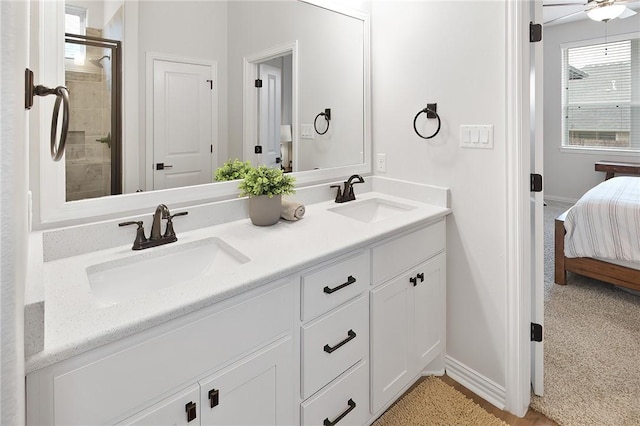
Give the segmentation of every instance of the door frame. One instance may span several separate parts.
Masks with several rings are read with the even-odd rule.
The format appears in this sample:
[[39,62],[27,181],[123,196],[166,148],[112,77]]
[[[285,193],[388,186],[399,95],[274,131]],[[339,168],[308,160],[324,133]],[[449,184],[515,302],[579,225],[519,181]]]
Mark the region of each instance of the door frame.
[[[531,93],[530,70],[532,65],[530,56],[529,23],[534,21],[532,12],[535,0],[508,0],[506,4],[506,77],[506,168],[507,220],[506,235],[507,239],[506,264],[506,322],[505,409],[519,416],[524,416],[528,410],[531,398],[531,371],[532,363],[530,333],[532,314],[532,297],[533,283],[531,279],[533,266],[531,259],[534,242],[531,233],[532,216],[530,209],[530,179],[532,154],[531,119]],[[542,106],[538,104],[536,113],[542,114]],[[544,232],[541,228],[535,232]]]
[[298,52],[298,40],[278,45],[243,57],[243,155],[245,160],[253,159],[255,155],[253,149],[258,139],[258,97],[255,88],[255,80],[259,78],[258,64],[281,56],[292,55],[292,111],[291,115],[292,137],[292,159],[294,166],[294,171],[297,171],[298,157],[298,142],[299,138],[298,131]]
[[218,118],[219,113],[218,108],[218,90],[217,85],[218,81],[217,62],[212,60],[172,55],[154,52],[146,52],[146,59],[145,112],[145,151],[141,153],[141,164],[145,173],[145,181],[140,183],[140,187],[147,191],[153,190],[154,164],[154,148],[153,144],[154,134],[153,109],[154,101],[154,61],[159,60],[169,62],[210,67],[213,86],[211,99],[212,127],[211,131],[213,148],[211,158],[211,164],[212,170],[216,170],[219,155]]

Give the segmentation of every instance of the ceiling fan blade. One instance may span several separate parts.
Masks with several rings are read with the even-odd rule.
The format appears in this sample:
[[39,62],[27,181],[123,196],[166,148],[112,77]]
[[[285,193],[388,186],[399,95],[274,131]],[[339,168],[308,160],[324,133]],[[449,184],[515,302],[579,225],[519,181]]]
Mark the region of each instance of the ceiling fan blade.
[[635,15],[637,12],[627,7],[624,11],[619,17],[621,19],[622,19]]
[[548,21],[544,22],[544,24],[549,24],[558,21],[563,20],[568,18],[585,12],[582,10],[578,11],[574,12],[566,15],[555,18]]
[[584,6],[588,3],[586,3],[582,1],[578,1],[580,2],[567,3],[563,3],[547,4],[543,4],[543,7],[547,7],[564,6],[577,6],[582,5],[580,6]]

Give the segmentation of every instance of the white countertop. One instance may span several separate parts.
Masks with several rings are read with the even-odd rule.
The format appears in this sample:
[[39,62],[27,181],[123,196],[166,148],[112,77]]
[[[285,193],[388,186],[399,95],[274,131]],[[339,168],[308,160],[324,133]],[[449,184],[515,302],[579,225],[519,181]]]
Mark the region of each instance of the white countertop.
[[96,299],[92,293],[86,271],[88,266],[129,257],[142,252],[133,252],[130,244],[42,263],[40,277],[43,282],[45,309],[43,350],[26,358],[26,373],[31,372],[168,321],[297,272],[314,265],[388,237],[397,232],[436,221],[451,212],[449,208],[419,202],[375,192],[369,192],[358,196],[358,200],[381,198],[410,205],[416,208],[374,223],[364,223],[326,210],[340,205],[331,201],[308,205],[303,219],[292,223],[281,219],[275,226],[256,227],[247,219],[180,233],[177,242],[148,250],[164,250],[209,237],[218,237],[248,257],[250,261],[221,274],[207,275],[130,300],[108,306]]

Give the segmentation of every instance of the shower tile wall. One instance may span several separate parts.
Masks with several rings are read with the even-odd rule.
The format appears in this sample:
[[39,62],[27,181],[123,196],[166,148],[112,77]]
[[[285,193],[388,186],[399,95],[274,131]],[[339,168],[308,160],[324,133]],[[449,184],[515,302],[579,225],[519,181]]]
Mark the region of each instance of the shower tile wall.
[[[66,84],[70,92],[70,125],[65,157],[66,175],[66,200],[71,201],[108,195],[111,193],[111,152],[107,136],[111,130],[111,105],[110,82],[106,77],[104,68],[97,67],[89,62],[89,58],[99,58],[105,54],[102,48],[86,46],[86,64],[82,70],[65,72]],[[102,31],[88,28],[87,35],[100,37]],[[105,68],[112,64],[108,59],[103,62]]]

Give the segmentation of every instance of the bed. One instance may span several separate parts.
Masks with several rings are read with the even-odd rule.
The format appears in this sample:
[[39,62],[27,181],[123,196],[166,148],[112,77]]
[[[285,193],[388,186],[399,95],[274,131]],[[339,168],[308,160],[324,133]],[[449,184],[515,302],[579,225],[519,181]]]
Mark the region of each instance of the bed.
[[[571,272],[634,290],[640,291],[640,176],[640,164],[630,163],[613,163],[597,162],[595,170],[607,172],[606,180],[589,191],[571,208],[555,219],[555,283],[563,285],[567,283],[567,272]],[[629,176],[614,177],[614,173],[622,173]]]

